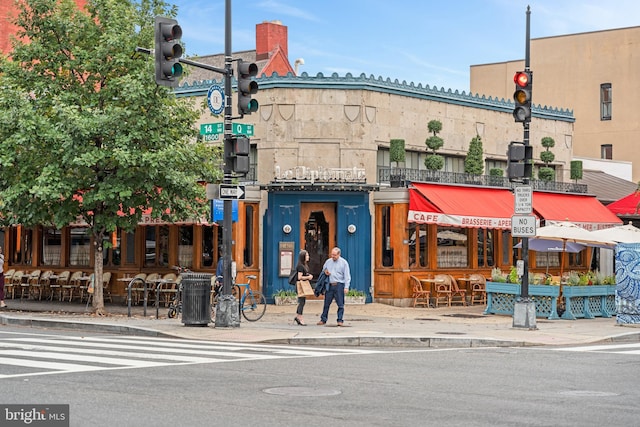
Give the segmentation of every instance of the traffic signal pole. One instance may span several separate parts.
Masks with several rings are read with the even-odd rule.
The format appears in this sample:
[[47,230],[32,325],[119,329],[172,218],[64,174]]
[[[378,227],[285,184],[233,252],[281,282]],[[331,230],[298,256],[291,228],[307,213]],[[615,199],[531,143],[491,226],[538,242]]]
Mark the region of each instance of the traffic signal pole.
[[[522,237],[522,251],[523,271],[520,297],[515,303],[514,307],[513,324],[513,328],[522,328],[532,330],[537,329],[536,322],[536,313],[535,304],[533,300],[529,298],[529,237]],[[530,61],[530,7],[527,5],[526,20],[525,64],[525,71],[531,78]],[[525,152],[531,153],[531,151],[526,149],[530,144],[529,136],[530,124],[530,120],[523,120],[523,143],[525,147]],[[523,176],[523,182],[526,186],[530,184],[529,176]],[[525,163],[532,161],[532,158],[525,158]],[[531,96],[532,89],[529,93]]]

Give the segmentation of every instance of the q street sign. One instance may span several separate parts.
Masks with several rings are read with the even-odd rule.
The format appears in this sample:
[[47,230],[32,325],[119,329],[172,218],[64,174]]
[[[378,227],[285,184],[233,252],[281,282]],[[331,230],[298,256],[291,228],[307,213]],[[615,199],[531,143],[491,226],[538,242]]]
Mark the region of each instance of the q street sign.
[[245,198],[245,187],[237,185],[229,184],[220,184],[219,192],[220,198],[224,200],[243,199]]

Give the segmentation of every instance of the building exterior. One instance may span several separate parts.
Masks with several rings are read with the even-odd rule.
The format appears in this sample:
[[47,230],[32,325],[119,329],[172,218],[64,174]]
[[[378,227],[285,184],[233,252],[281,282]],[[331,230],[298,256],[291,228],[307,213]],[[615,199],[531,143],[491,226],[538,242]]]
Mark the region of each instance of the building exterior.
[[[555,142],[573,150],[575,156],[594,159],[607,159],[632,162],[637,167],[640,156],[635,144],[640,136],[640,126],[637,119],[635,105],[640,94],[640,86],[637,79],[637,71],[640,66],[640,57],[636,54],[640,48],[640,27],[625,28],[532,39],[530,43],[530,68],[533,72],[533,89],[532,100],[535,105],[555,106],[573,111],[575,121],[573,134]],[[515,72],[524,69],[524,60],[508,60],[498,63],[473,65],[470,69],[470,92],[510,100],[514,91],[513,76]],[[636,167],[633,171],[631,181],[640,181],[640,168]]]
[[[311,273],[317,276],[332,247],[339,246],[352,267],[352,288],[363,291],[369,300],[407,306],[411,300],[410,274],[448,273],[459,277],[476,271],[488,277],[492,268],[510,269],[518,255],[510,229],[514,206],[511,184],[500,176],[486,176],[489,169],[505,169],[507,146],[522,136],[522,128],[512,120],[513,102],[369,76],[294,75],[286,56],[286,32],[278,22],[257,24],[257,49],[233,55],[260,65],[259,92],[254,96],[260,103],[259,111],[234,122],[253,125],[250,174],[238,182],[246,188],[246,198],[234,204],[232,257],[237,262],[238,282],[243,283],[248,275],[255,275],[267,298],[288,285],[287,278],[299,250],[306,249],[311,253]],[[215,201],[211,220],[169,225],[146,217],[134,233],[116,232],[111,238],[114,247],[105,252],[105,271],[112,273],[112,295],[125,295],[124,275],[171,272],[171,265],[182,265],[197,271],[214,273],[222,234],[216,219]],[[532,210],[538,220],[570,220],[589,228],[604,228],[620,222],[581,186],[569,183],[567,166],[572,156],[574,118],[570,111],[549,107],[536,107],[530,133],[532,142],[548,136],[559,142],[554,149],[557,183],[535,183]],[[30,231],[18,225],[3,230],[8,269],[90,270],[93,266],[92,245],[79,225],[71,224],[62,231],[40,226]],[[425,169],[427,122],[441,120],[444,145],[438,152],[445,157],[444,171],[432,172]],[[200,106],[217,77],[194,70],[174,92]],[[472,138],[482,138],[485,175],[465,175],[464,161]],[[399,187],[391,187],[390,139],[405,139],[406,162],[392,172],[402,177]],[[532,257],[533,269],[557,268],[559,257]],[[564,265],[587,269],[585,256],[574,255]],[[223,120],[208,113],[201,117],[199,125]],[[221,68],[220,55],[199,58]],[[533,156],[539,159],[541,147],[536,145]]]

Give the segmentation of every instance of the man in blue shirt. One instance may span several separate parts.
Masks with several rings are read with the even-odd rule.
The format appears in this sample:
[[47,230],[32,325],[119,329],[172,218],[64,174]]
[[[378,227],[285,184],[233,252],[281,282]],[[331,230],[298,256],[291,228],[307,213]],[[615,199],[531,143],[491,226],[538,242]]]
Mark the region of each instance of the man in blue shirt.
[[327,321],[330,306],[334,299],[338,307],[337,314],[337,326],[343,326],[344,302],[344,297],[349,289],[351,280],[349,264],[345,259],[341,257],[341,251],[339,247],[334,247],[331,252],[330,258],[326,260],[323,266],[323,271],[329,278],[329,287],[325,295],[323,311],[318,325],[325,325]]

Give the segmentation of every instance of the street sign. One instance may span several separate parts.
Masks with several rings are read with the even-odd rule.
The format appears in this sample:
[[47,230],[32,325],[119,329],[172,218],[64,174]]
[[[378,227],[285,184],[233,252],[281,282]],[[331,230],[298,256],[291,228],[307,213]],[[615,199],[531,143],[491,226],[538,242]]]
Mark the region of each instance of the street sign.
[[535,237],[536,233],[536,217],[533,215],[514,215],[511,219],[511,233],[513,237]]
[[224,125],[221,121],[217,123],[201,124],[200,129],[200,134],[202,135],[221,134],[224,132]]
[[515,214],[528,215],[532,213],[532,186],[516,186],[514,194],[515,194]]
[[245,199],[245,187],[237,185],[229,184],[220,184],[220,199],[226,200],[241,199]]
[[221,134],[205,134],[207,135],[203,135],[203,141],[206,142],[210,142],[221,141],[222,139]]
[[210,110],[212,114],[217,115],[221,114],[223,112],[225,104],[224,92],[222,88],[218,85],[213,85],[208,89],[207,99],[207,103]]
[[232,133],[235,135],[244,135],[248,137],[252,137],[254,134],[254,125],[250,124],[234,123],[232,126]]

